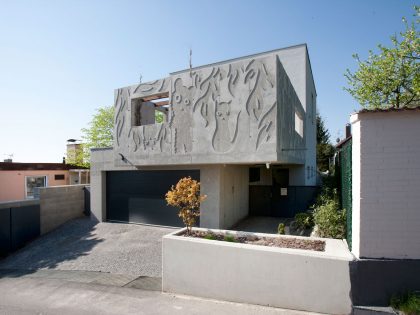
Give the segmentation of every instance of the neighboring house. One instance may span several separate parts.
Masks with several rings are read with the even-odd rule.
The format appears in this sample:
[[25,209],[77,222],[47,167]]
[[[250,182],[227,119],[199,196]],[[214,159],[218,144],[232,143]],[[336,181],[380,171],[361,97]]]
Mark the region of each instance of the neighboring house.
[[[170,225],[180,225],[181,221],[177,216],[177,212],[167,206],[164,198],[165,192],[183,176],[190,176],[201,181],[201,191],[208,197],[202,204],[200,223],[202,227],[221,228],[231,227],[249,214],[291,217],[298,211],[305,211],[316,190],[316,92],[306,44],[291,47],[225,61],[172,73],[166,78],[121,88],[115,91],[115,124],[113,148],[92,150],[91,170],[92,214],[99,221],[105,220]],[[156,123],[156,115],[163,115],[163,123]]]
[[73,165],[58,163],[28,163],[6,162],[0,162],[0,202],[5,201],[32,199],[35,197],[35,188],[40,187],[58,186],[63,185],[88,183],[89,179],[87,170],[76,169]]

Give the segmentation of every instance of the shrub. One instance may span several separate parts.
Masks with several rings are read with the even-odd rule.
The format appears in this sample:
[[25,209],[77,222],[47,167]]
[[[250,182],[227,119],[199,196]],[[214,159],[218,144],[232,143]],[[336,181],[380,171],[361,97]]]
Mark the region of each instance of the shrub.
[[405,293],[400,295],[393,295],[391,299],[391,303],[390,303],[393,308],[402,311],[406,314],[412,315],[419,314],[420,314],[420,293],[408,292]]
[[341,239],[346,237],[346,212],[344,209],[340,211],[336,192],[335,189],[331,198],[331,192],[327,191],[327,193],[321,193],[314,208],[314,222],[318,228],[318,235],[321,237],[337,238]]
[[204,239],[211,240],[217,240],[216,236],[212,233],[209,233],[205,235],[204,238]]
[[309,212],[304,212],[306,213],[299,213],[295,215],[295,226],[299,229],[308,229],[313,227],[314,225],[314,223],[313,214]]
[[236,242],[235,237],[232,235],[226,234],[224,237],[224,241],[229,242]]
[[197,181],[190,178],[192,177],[187,177],[180,179],[176,186],[172,186],[170,190],[166,193],[165,198],[168,205],[174,206],[180,208],[178,216],[181,217],[187,229],[187,235],[191,235],[192,226],[196,223],[196,218],[200,216],[200,204],[206,197],[205,195],[201,196],[200,193],[200,183]]
[[284,223],[280,223],[278,226],[278,234],[284,235],[285,233],[285,225]]

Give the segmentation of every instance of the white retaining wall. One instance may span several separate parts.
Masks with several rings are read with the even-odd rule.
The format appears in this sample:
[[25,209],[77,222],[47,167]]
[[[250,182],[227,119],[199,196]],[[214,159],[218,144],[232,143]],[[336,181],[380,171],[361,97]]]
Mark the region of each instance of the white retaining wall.
[[353,214],[352,221],[352,252],[359,258],[379,258],[420,259],[420,110],[404,110],[405,111],[359,113],[351,116],[353,142],[352,147],[352,183]]

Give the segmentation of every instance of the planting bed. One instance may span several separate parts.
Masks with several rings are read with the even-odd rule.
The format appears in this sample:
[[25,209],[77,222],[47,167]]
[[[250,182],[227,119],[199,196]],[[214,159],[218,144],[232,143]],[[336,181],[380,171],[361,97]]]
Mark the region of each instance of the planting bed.
[[306,250],[321,251],[321,252],[325,250],[325,242],[321,240],[307,240],[299,238],[294,238],[286,237],[288,238],[278,237],[262,237],[254,235],[246,234],[248,235],[237,235],[222,233],[215,233],[211,231],[201,231],[193,230],[191,235],[183,234],[184,237],[188,237],[201,238],[209,240],[223,241],[255,245],[267,246],[285,248],[302,249]]

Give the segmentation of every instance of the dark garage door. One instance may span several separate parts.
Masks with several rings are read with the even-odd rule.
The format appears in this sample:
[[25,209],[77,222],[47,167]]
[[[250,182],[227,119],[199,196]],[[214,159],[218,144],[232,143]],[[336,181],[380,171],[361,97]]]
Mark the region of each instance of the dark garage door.
[[178,216],[178,209],[168,206],[164,198],[166,193],[172,185],[176,184],[180,178],[190,176],[194,179],[199,180],[200,174],[199,170],[175,170],[171,171],[115,171],[107,172],[106,181],[107,203],[107,219],[110,221],[117,221],[170,226],[183,226],[182,221]]

